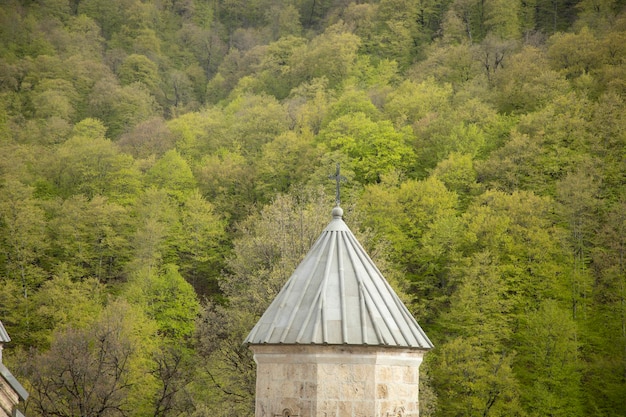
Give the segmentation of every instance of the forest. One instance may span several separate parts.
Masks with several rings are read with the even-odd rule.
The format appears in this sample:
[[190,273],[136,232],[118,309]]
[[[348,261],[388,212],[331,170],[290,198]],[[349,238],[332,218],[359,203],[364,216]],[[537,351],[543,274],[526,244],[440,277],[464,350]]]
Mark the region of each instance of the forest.
[[1,0],[0,5],[0,319],[13,340],[5,346],[3,360],[31,395],[21,409],[28,417],[253,417],[255,365],[243,340],[330,219],[335,200],[334,166],[341,164],[344,219],[434,343],[421,368],[420,416],[626,416],[626,2],[622,0],[60,0]]

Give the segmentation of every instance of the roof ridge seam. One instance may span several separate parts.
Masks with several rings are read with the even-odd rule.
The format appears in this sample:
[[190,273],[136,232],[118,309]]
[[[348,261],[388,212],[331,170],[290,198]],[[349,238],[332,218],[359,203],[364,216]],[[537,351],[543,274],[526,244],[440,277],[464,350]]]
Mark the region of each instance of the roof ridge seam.
[[[334,232],[330,232],[331,237],[330,241],[331,245],[329,249],[328,254],[326,266],[323,277],[320,290],[320,295],[325,295],[330,275],[330,270],[333,263],[332,261],[337,252],[337,240],[338,235]],[[324,302],[325,297],[321,297],[321,305],[320,303],[321,311],[322,337],[323,343],[328,343],[328,327],[326,323],[325,317]]]
[[[290,313],[289,319],[286,326],[281,335],[280,342],[283,343],[288,334],[290,328],[294,321],[298,311],[295,307]],[[306,281],[306,285],[297,300],[297,306],[301,303],[305,296],[309,287],[313,281],[310,279]],[[315,261],[313,270],[315,271],[318,267],[321,261],[322,260],[318,257]],[[317,240],[321,243],[329,239],[327,235],[323,235]],[[278,314],[282,309],[279,308],[276,314]],[[305,258],[301,264],[307,259]],[[299,267],[295,269],[297,271]]]
[[[385,298],[379,286],[379,281],[384,281],[384,279],[377,279],[376,275],[382,278],[382,276],[377,269],[373,271],[379,274],[372,274],[371,266],[373,263],[362,247],[359,244],[356,248],[356,254],[359,258],[369,278],[369,283],[373,286],[376,293],[380,299],[384,301]],[[400,342],[396,336],[394,331],[391,330],[395,328],[391,324],[386,314],[382,314],[384,307],[388,307],[386,303],[378,303],[374,302],[374,298],[368,287],[368,292],[372,301],[373,306],[377,309],[381,318],[395,343],[400,345]],[[401,326],[397,326],[399,331],[405,340],[405,343],[410,345],[404,332]],[[397,324],[397,317],[391,309],[385,308],[386,312],[389,313]],[[393,301],[396,302],[393,299],[395,294],[388,292]]]
[[[371,296],[363,279],[358,275],[360,274],[355,274],[356,279],[358,284],[359,291],[359,295],[362,296],[362,305],[364,305],[371,322],[379,343],[383,343],[386,344],[380,328],[374,315],[371,308],[371,303],[367,301],[367,295]],[[358,257],[358,254],[356,253],[354,245],[348,246],[348,255],[353,265],[356,265],[355,261],[355,256]],[[365,331],[366,328],[363,324],[362,329],[362,333],[366,332]],[[352,239],[348,236],[350,242],[352,243]]]
[[[345,278],[345,273],[343,261],[343,247],[337,243],[338,265],[339,281],[340,301],[341,317],[342,329],[341,327],[342,335],[342,341],[344,344],[348,343],[347,315],[346,306]],[[339,235],[343,235],[343,232],[337,232],[337,238],[339,241]]]
[[[323,287],[323,283],[327,275],[325,271],[320,286],[317,291],[313,301],[309,307],[307,314],[295,341],[299,341],[303,335],[308,325],[314,310],[318,302],[321,298]],[[306,293],[306,289],[310,287],[312,280],[308,280],[307,285],[305,289],[299,299],[298,304],[299,306],[302,301]],[[328,232],[325,240],[331,241],[331,249],[334,244],[332,238],[332,232]],[[314,330],[317,329],[319,318],[316,314]],[[321,261],[321,257],[318,257],[316,264],[317,267]],[[295,318],[295,309],[291,316]],[[326,271],[328,268],[328,262],[325,269]],[[288,327],[293,324],[293,320]],[[322,328],[322,332],[324,332],[324,328]],[[323,322],[321,326],[324,326]],[[319,310],[319,306],[317,309]]]

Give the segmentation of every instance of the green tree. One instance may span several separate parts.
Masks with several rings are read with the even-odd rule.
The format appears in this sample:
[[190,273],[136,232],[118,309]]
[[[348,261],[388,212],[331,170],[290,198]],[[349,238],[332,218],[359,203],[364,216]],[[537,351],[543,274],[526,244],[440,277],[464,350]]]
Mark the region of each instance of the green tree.
[[603,193],[599,199],[620,200],[623,191],[621,184],[620,174],[623,166],[618,150],[623,146],[624,133],[626,129],[625,121],[619,116],[625,107],[623,100],[611,92],[600,96],[595,104],[595,108],[590,118],[589,128],[590,136],[590,153],[594,155],[594,160],[600,162],[595,164],[595,170],[601,177],[601,188]]
[[255,379],[256,375],[254,363],[251,352],[242,342],[255,324],[256,316],[252,314],[246,309],[230,309],[219,304],[206,303],[203,307],[196,326],[197,351],[201,358],[198,376],[203,385],[201,390],[205,399],[206,412],[221,417],[232,415],[251,417],[254,413]]
[[0,314],[2,317],[2,322],[10,335],[11,339],[11,343],[7,348],[15,347],[17,351],[21,347],[27,346],[31,347],[44,348],[49,345],[51,328],[47,327],[49,323],[37,313],[39,299],[36,296],[35,290],[28,293],[28,297],[24,297],[24,289],[20,281],[10,280],[3,277],[0,283]]
[[535,28],[547,34],[554,34],[560,31],[565,31],[576,20],[576,4],[561,0],[535,0],[534,5]]
[[128,273],[138,273],[150,276],[164,264],[175,263],[176,258],[175,251],[177,240],[181,235],[179,231],[180,227],[176,203],[170,198],[165,190],[151,188],[138,198],[133,209],[133,213],[136,218],[136,228],[134,234],[130,239],[133,257],[127,265]]
[[188,113],[168,121],[167,126],[171,132],[176,145],[177,151],[187,160],[200,161],[205,155],[213,155],[221,148],[226,148],[233,145],[229,140],[227,133],[228,123],[229,119],[221,108],[212,107],[201,111]]
[[89,278],[81,281],[71,279],[68,274],[60,274],[45,282],[35,296],[38,306],[38,314],[45,318],[49,325],[49,329],[65,329],[70,327],[79,328],[84,328],[92,324],[103,310],[107,297],[104,284],[93,278]]
[[259,63],[255,66],[255,73],[252,79],[246,79],[252,85],[247,87],[257,94],[266,93],[280,99],[287,97],[297,81],[293,75],[290,63],[295,53],[306,47],[306,39],[296,36],[285,36],[267,45],[258,46],[252,49],[247,55],[259,54]]
[[291,118],[295,120],[295,126],[297,130],[308,131],[314,134],[318,134],[327,118],[326,116],[329,110],[329,105],[332,100],[332,93],[328,91],[327,85],[329,80],[323,77],[321,78],[312,80],[311,82],[303,83],[298,87],[293,89],[289,103],[295,105]]
[[463,31],[465,38],[472,43],[479,43],[490,34],[494,35],[501,39],[514,38],[519,34],[518,12],[520,8],[520,3],[516,1],[495,1],[489,2],[474,0],[455,0],[450,5],[446,19],[448,28],[456,27],[457,32]]
[[511,314],[512,304],[508,296],[509,290],[506,281],[502,280],[503,271],[501,266],[493,254],[488,251],[484,251],[473,254],[467,259],[462,260],[452,272],[454,274],[463,274],[459,279],[458,289],[451,297],[451,309],[442,315],[442,319],[446,324],[446,330],[452,334],[464,337],[475,337],[495,352],[506,350],[505,346],[513,334],[513,315]]
[[126,291],[126,298],[141,308],[150,319],[154,320],[161,338],[180,343],[189,342],[194,332],[194,326],[195,320],[199,313],[200,305],[192,286],[181,276],[176,265],[166,264],[159,270],[146,273],[141,272],[132,277]]
[[443,345],[436,354],[433,375],[433,383],[438,395],[438,407],[436,415],[447,416],[463,415],[468,416],[520,416],[525,415],[519,404],[517,386],[511,364],[512,360],[511,354],[493,352],[491,348],[485,345],[479,337],[473,336],[456,338]]
[[[502,179],[501,183],[515,184],[525,189],[532,190],[540,194],[555,195],[556,189],[556,181],[564,177],[569,172],[576,171],[578,166],[595,166],[593,158],[585,151],[593,139],[589,132],[589,120],[591,112],[587,100],[571,93],[565,95],[556,96],[554,100],[540,110],[524,115],[511,133],[509,141],[490,155],[484,164],[479,164],[479,177],[482,171],[489,172]],[[506,164],[508,169],[498,169],[494,165]]]
[[[102,124],[92,119],[87,120],[76,125],[74,135],[58,147],[53,155],[54,159],[43,168],[47,178],[58,191],[59,195],[66,197],[77,194],[82,194],[90,198],[99,195],[107,196],[113,200],[122,203],[127,203],[136,196],[139,188],[139,174],[134,166],[132,157],[121,153],[115,144],[102,135]],[[96,129],[91,130],[95,125]]]
[[600,191],[597,179],[593,177],[593,170],[588,169],[584,172],[580,171],[569,174],[557,184],[557,198],[560,203],[558,210],[560,217],[565,224],[569,234],[566,241],[571,252],[572,274],[570,283],[572,315],[573,319],[586,315],[587,311],[591,288],[591,278],[589,268],[591,260],[591,249],[596,232],[599,227],[598,219],[600,209],[597,197]]
[[509,194],[496,191],[487,191],[473,202],[463,216],[466,224],[466,230],[463,244],[465,253],[474,253],[487,250],[496,255],[502,269],[502,279],[506,281],[508,298],[512,301],[513,314],[522,314],[530,308],[535,308],[538,300],[561,297],[565,301],[567,292],[566,278],[571,272],[567,262],[568,253],[561,245],[561,231],[554,226],[550,214],[554,209],[554,204],[551,199],[537,196],[530,192],[516,192]]
[[150,91],[154,93],[161,83],[161,82],[158,72],[158,66],[145,55],[131,54],[123,60],[118,69],[118,77],[122,85],[129,85],[136,82],[144,84],[148,89]]
[[580,362],[578,356],[579,344],[576,325],[568,311],[560,306],[558,302],[549,299],[542,302],[537,310],[529,312],[520,329],[520,336],[521,341],[516,369],[520,382],[525,388],[523,392],[523,405],[532,414],[548,414],[556,416],[576,416],[585,415],[582,407]]
[[66,53],[73,56],[80,55],[93,58],[100,57],[104,50],[104,41],[100,27],[95,20],[84,14],[79,14],[70,17],[64,16],[67,20],[66,25],[66,29],[71,37],[71,41],[67,46]]
[[461,123],[453,126],[451,130],[442,135],[438,134],[434,134],[424,146],[423,153],[436,161],[440,161],[448,157],[453,153],[457,153],[466,154],[478,159],[482,156],[487,145],[487,138],[485,132],[476,124]]
[[557,73],[550,69],[546,55],[538,49],[533,47],[527,47],[510,58],[506,67],[496,73],[494,77],[495,99],[499,109],[508,113],[524,114],[541,108],[558,96],[565,94],[569,89],[568,83]]
[[14,179],[5,178],[2,185],[0,196],[0,219],[2,251],[2,279],[12,281],[18,284],[24,298],[28,298],[48,276],[43,268],[47,240],[44,236],[46,223],[44,213],[33,197],[33,189]]
[[84,14],[92,18],[100,25],[105,39],[110,39],[114,33],[118,32],[129,17],[125,14],[131,12],[134,0],[118,0],[114,1],[94,0],[82,0],[76,3],[78,6],[77,10],[79,14]]
[[[475,58],[477,47],[465,41],[458,43],[446,40],[447,32],[444,32],[444,42],[440,43],[434,43],[429,47],[429,51],[425,59],[415,64],[409,71],[411,78],[424,82],[431,77],[438,83],[439,88],[445,87],[449,84],[456,90],[460,89],[462,85],[474,80],[481,71],[481,65]],[[430,97],[426,96],[425,99]]]
[[605,414],[622,414],[626,412],[626,406],[621,400],[626,393],[626,387],[623,382],[623,376],[626,372],[626,209],[625,201],[621,200],[612,204],[608,209],[605,222],[595,237],[597,244],[592,250],[594,274],[593,305],[587,320],[588,345],[583,354],[589,363],[585,370],[584,380],[589,382],[585,383],[586,408]]
[[108,129],[109,137],[116,139],[122,134],[127,132],[135,125],[157,115],[158,104],[147,88],[141,83],[136,83],[120,86],[115,79],[103,78],[95,84],[89,97],[89,106],[91,114],[104,122]]
[[213,296],[219,292],[218,283],[218,278],[224,263],[223,259],[227,251],[225,228],[225,223],[223,219],[223,214],[216,211],[214,205],[205,200],[197,189],[186,199],[181,208],[181,229],[183,236],[177,250],[178,254],[181,275],[191,284],[198,294]]
[[431,174],[444,183],[447,189],[456,193],[459,197],[459,201],[467,202],[479,191],[481,186],[477,182],[477,173],[474,165],[474,161],[471,155],[467,154],[453,152],[445,159],[439,162]]
[[584,27],[577,33],[558,33],[553,35],[549,40],[549,48],[547,53],[551,63],[555,69],[559,70],[568,78],[573,78],[589,72],[598,67],[601,62],[600,57],[600,53],[601,49],[598,41],[594,35],[588,28]]
[[331,3],[327,0],[298,0],[297,4],[299,9],[299,13],[302,21],[305,28],[314,28],[320,26],[324,17],[331,7]]
[[520,17],[522,8],[527,4],[521,1],[501,0],[500,1],[486,2],[485,19],[485,25],[488,31],[503,39],[518,39],[521,34],[521,26]]
[[225,108],[225,112],[230,122],[227,135],[230,136],[231,146],[235,143],[244,155],[257,158],[263,145],[287,130],[289,126],[286,108],[273,97],[269,96],[244,95],[235,99]]
[[178,39],[193,55],[207,78],[214,76],[217,73],[219,64],[224,58],[228,51],[228,47],[221,37],[217,27],[211,27],[207,30],[193,22],[184,22],[177,34]]
[[[510,194],[488,191],[475,199],[463,215],[463,226],[456,240],[456,257],[451,260],[444,275],[455,289],[449,300],[449,310],[438,316],[437,323],[444,340],[441,357],[437,355],[435,361],[441,361],[441,386],[435,381],[440,407],[453,416],[458,404],[478,414],[510,415],[541,414],[543,409],[532,402],[541,395],[542,406],[551,411],[563,408],[563,415],[577,415],[581,412],[580,379],[581,375],[577,358],[577,327],[571,316],[567,316],[569,278],[573,271],[567,263],[568,253],[562,246],[562,232],[554,226],[550,214],[554,209],[554,201],[521,192]],[[466,375],[469,360],[472,376],[463,381],[451,379],[450,375]],[[461,346],[469,352],[466,360],[455,360]]]
[[382,57],[398,62],[400,69],[406,68],[412,64],[416,57],[416,51],[420,51],[415,46],[419,41],[419,28],[416,17],[411,15],[407,11],[418,12],[415,8],[398,1],[384,0],[379,4],[377,17],[380,21],[371,42],[376,46],[375,52]]
[[623,68],[620,64],[626,55],[625,41],[626,33],[623,29],[625,17],[619,17],[616,22],[613,30],[600,38],[602,53],[602,60],[604,64],[597,72],[595,79],[603,89],[600,91],[607,92],[623,92],[625,87],[624,82],[624,75]]
[[345,27],[338,24],[326,29],[323,34],[317,36],[307,45],[296,50],[289,61],[290,71],[294,79],[294,84],[298,85],[305,81],[309,81],[316,78],[326,77],[330,89],[335,89],[341,86],[342,82],[351,74],[356,62],[360,40],[357,36],[347,32]]
[[401,183],[389,175],[380,184],[370,185],[365,188],[363,202],[364,224],[375,231],[378,239],[389,242],[392,251],[391,259],[401,270],[404,275],[404,282],[411,297],[411,306],[422,323],[428,323],[435,319],[447,304],[455,285],[450,276],[449,269],[456,258],[460,237],[460,220],[457,213],[458,199],[456,194],[449,191],[439,179],[431,177],[423,181],[409,180]]
[[389,121],[374,122],[361,112],[340,117],[331,122],[321,131],[319,136],[321,144],[331,151],[339,150],[350,158],[350,166],[355,172],[357,180],[363,183],[379,182],[381,176],[395,170],[407,170],[410,162],[413,157],[413,149],[409,146],[411,135],[407,130],[396,131]]
[[196,169],[196,174],[202,195],[216,206],[217,210],[231,222],[242,219],[254,211],[253,205],[257,200],[256,188],[255,186],[256,170],[241,153],[223,150],[215,154],[204,157]]
[[578,24],[582,24],[587,25],[592,28],[602,28],[604,27],[615,18],[618,7],[616,2],[613,0],[583,0],[576,5],[577,10]]
[[94,278],[103,283],[113,283],[122,279],[124,266],[129,260],[128,250],[131,226],[127,209],[99,195],[89,199],[82,195],[76,195],[63,200],[58,198],[46,204],[46,211],[50,219],[48,223],[48,231],[50,243],[49,251],[51,270],[61,276],[67,275],[73,280]]
[[196,186],[196,182],[192,172],[188,164],[175,149],[167,151],[146,173],[146,184],[157,188],[166,192],[170,197],[179,202],[184,201],[194,190]]
[[84,329],[94,324],[104,307],[106,299],[105,286],[95,279],[91,278],[80,281],[72,281],[67,274],[61,274],[45,282],[33,297],[33,304],[37,306],[34,316],[41,326],[44,339],[40,348],[48,348],[55,337],[56,333],[69,329]]
[[289,3],[270,7],[266,12],[265,18],[269,22],[269,26],[272,34],[272,38],[275,40],[289,36],[300,36],[302,29],[300,14],[294,5]]
[[366,91],[349,87],[344,90],[339,97],[330,104],[328,111],[324,120],[324,126],[336,119],[356,113],[361,113],[373,121],[379,121],[381,117],[380,111],[372,102]]
[[75,116],[79,98],[77,93],[73,86],[67,80],[46,80],[43,82],[39,83],[31,99],[35,110],[35,116],[39,118],[49,118],[56,117],[68,121],[73,121]]
[[[189,76],[186,72],[178,70],[173,70],[168,73],[166,81],[166,90],[162,98],[162,102],[171,106],[170,111],[175,114],[182,113],[189,109],[197,108],[198,104],[194,98],[193,83]],[[201,74],[200,78],[204,78]]]
[[319,158],[319,152],[315,145],[313,135],[306,132],[299,134],[290,131],[277,137],[263,146],[262,155],[257,165],[257,169],[259,181],[257,188],[260,195],[270,197],[275,193],[289,192],[290,187],[304,182],[315,165]]
[[447,334],[447,339],[443,344],[441,353],[437,353],[434,359],[435,378],[434,382],[438,395],[441,415],[456,415],[460,414],[475,415],[524,415],[519,402],[520,390],[513,371],[514,352],[509,346],[514,327],[511,312],[511,303],[507,296],[508,289],[505,281],[501,279],[503,270],[490,252],[486,251],[477,253],[457,264],[452,273],[461,275],[458,279],[458,289],[451,297],[449,311],[440,316]]
[[398,88],[387,96],[384,106],[384,112],[392,120],[396,126],[401,126],[410,125],[419,121],[433,114],[442,113],[448,111],[450,107],[450,102],[453,92],[451,86],[447,84],[438,84],[432,79],[428,79],[420,83],[416,83],[408,80],[403,82]]
[[542,192],[549,187],[549,183],[542,168],[536,164],[542,151],[541,147],[527,135],[514,130],[504,146],[490,154],[486,160],[477,162],[477,173],[480,178],[492,187],[508,192],[519,190],[535,190]]

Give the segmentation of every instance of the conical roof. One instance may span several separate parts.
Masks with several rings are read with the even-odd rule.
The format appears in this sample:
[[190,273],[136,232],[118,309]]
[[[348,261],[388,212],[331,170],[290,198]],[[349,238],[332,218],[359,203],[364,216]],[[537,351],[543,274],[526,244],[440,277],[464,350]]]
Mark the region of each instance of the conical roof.
[[433,345],[414,318],[382,275],[343,220],[343,211],[339,206],[332,210],[333,218],[316,242],[244,341],[249,344],[300,344],[373,345],[422,349],[431,349]]

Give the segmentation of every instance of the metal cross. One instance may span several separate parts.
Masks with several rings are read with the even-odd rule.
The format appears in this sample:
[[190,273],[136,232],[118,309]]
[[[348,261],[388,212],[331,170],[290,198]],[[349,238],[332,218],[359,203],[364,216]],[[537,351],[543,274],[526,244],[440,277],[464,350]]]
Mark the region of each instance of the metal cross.
[[340,181],[344,181],[348,180],[344,177],[340,175],[340,165],[338,162],[336,165],[336,173],[333,177],[333,175],[329,175],[329,179],[333,179],[336,180],[336,205],[339,206],[340,204]]

